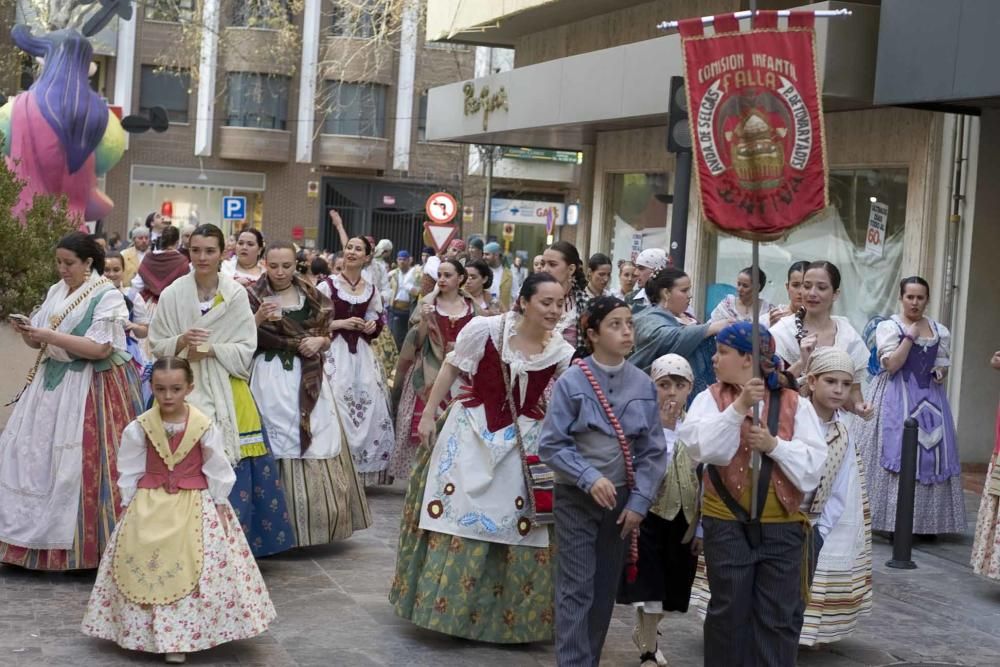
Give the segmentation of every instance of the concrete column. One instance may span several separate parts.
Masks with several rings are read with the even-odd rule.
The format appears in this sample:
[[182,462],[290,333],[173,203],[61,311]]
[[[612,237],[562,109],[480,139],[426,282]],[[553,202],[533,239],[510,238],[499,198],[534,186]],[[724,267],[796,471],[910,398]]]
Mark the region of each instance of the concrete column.
[[318,64],[321,18],[321,0],[305,0],[303,15],[302,52],[300,74],[298,112],[299,121],[296,133],[296,161],[300,163],[311,163],[316,120],[316,96],[318,80]]
[[414,108],[414,88],[418,25],[418,6],[416,0],[406,0],[401,16],[401,35],[396,96],[396,116],[393,149],[393,169],[397,171],[409,171]]
[[199,78],[195,130],[195,155],[201,157],[212,156],[213,146],[218,43],[220,0],[204,0],[202,19],[203,24],[202,39],[199,62]]
[[[119,19],[118,25],[115,67],[115,84],[113,94],[113,105],[118,106],[122,109],[122,117],[132,114],[134,86],[135,51],[137,47],[136,30],[138,18],[134,11],[131,20],[127,21]],[[129,144],[129,134],[125,133],[126,149]]]

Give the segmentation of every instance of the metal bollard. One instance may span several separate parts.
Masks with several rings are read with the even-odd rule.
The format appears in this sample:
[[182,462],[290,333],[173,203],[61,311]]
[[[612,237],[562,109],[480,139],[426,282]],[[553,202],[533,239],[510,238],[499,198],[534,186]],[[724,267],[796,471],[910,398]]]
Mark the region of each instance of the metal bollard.
[[911,417],[904,421],[903,437],[900,470],[898,482],[895,529],[893,540],[893,557],[885,564],[889,567],[900,569],[913,569],[918,568],[912,559],[914,499],[915,495],[917,456],[917,421]]

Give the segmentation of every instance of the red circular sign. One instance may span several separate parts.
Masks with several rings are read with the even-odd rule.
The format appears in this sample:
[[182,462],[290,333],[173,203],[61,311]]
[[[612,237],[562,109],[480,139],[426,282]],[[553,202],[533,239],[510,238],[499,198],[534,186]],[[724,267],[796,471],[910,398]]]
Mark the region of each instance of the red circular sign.
[[446,224],[452,221],[456,216],[458,211],[457,200],[451,194],[444,192],[437,192],[428,197],[425,207],[425,211],[432,222],[439,224]]

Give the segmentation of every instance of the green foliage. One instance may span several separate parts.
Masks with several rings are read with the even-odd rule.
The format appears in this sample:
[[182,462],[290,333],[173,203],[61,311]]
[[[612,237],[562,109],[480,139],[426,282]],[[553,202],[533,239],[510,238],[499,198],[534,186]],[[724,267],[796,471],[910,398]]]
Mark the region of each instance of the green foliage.
[[54,251],[59,239],[76,228],[67,210],[64,198],[36,196],[23,221],[12,213],[24,184],[8,167],[5,160],[0,157],[0,318],[15,313],[28,314],[42,303],[49,287],[59,279],[55,266]]

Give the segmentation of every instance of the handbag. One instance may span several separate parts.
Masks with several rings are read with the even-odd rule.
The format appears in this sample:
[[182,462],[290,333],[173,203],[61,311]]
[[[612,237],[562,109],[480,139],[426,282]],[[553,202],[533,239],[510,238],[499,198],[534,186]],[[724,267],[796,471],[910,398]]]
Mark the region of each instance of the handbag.
[[518,423],[516,406],[513,397],[509,366],[503,360],[503,350],[507,320],[505,316],[500,338],[500,355],[501,374],[504,381],[508,405],[510,410],[522,467],[523,476],[527,487],[530,518],[525,535],[534,526],[554,524],[553,508],[554,504],[554,474],[550,467],[543,463],[537,455],[530,455],[526,453],[520,428]]

